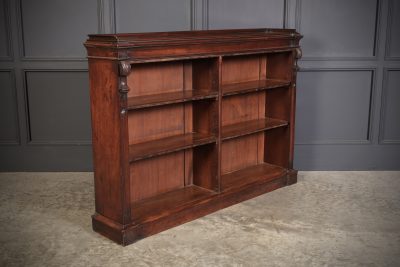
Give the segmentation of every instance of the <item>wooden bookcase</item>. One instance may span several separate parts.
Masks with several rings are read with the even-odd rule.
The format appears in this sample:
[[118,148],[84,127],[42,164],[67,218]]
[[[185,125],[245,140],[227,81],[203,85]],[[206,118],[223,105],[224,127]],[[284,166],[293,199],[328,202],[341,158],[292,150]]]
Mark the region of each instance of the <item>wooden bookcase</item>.
[[295,86],[297,62],[301,55],[299,44],[301,35],[290,29],[247,29],[203,31],[128,34],[90,35],[85,44],[88,52],[90,82],[96,211],[92,218],[94,230],[125,246],[137,240],[275,189],[295,183],[297,179],[297,173],[293,168],[294,121],[295,109]]

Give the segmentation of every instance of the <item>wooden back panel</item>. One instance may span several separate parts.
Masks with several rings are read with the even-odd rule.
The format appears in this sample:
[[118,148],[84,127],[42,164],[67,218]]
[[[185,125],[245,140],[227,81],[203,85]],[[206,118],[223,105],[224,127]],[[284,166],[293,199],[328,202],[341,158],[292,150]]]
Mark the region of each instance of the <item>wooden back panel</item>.
[[[259,148],[264,147],[264,135],[259,133],[241,137],[236,139],[229,140],[222,143],[221,158],[221,174],[225,174],[237,170],[260,163],[264,161],[264,150]],[[265,92],[258,92],[249,94],[231,96],[223,98],[222,103],[222,126],[263,118],[265,115]],[[222,66],[222,85],[243,82],[250,81],[257,81],[266,77],[266,56],[262,54],[260,55],[227,57],[223,59]]]

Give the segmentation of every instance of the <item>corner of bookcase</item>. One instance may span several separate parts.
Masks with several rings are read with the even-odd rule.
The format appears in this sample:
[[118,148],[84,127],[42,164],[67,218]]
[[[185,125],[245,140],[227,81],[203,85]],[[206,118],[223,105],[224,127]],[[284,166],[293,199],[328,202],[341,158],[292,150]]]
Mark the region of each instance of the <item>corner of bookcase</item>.
[[287,185],[291,185],[297,183],[297,181],[298,171],[293,169],[289,169],[287,172]]
[[124,229],[123,225],[121,225],[101,215],[102,214],[95,213],[92,217],[92,227],[94,231],[106,237],[119,244],[124,246],[126,245],[124,241]]

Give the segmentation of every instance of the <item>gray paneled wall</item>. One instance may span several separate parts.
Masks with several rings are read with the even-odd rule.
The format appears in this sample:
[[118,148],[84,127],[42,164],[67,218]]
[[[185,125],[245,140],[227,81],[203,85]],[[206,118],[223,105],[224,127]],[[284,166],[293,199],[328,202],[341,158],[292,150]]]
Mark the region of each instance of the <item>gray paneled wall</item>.
[[0,139],[0,170],[12,171],[19,170],[67,170],[74,171],[91,170],[90,122],[87,67],[83,43],[88,33],[136,32],[260,27],[296,28],[305,36],[302,42],[304,56],[300,63],[297,106],[295,167],[304,170],[321,170],[400,169],[400,34],[400,1],[392,0],[216,0],[170,0],[166,1],[148,0],[35,0],[0,0]]

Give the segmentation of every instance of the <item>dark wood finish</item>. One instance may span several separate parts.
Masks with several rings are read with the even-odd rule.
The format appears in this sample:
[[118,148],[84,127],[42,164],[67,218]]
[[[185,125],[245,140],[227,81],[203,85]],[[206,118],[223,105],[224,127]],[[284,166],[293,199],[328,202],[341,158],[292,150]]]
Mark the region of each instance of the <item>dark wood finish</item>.
[[199,100],[213,98],[215,99],[218,96],[216,92],[203,91],[197,90],[190,91],[184,91],[165,93],[149,95],[140,96],[136,97],[128,97],[128,109],[130,110],[151,107],[172,104],[192,101],[195,100]]
[[243,82],[229,84],[223,85],[222,90],[223,96],[226,96],[245,93],[254,92],[270,89],[288,86],[290,83],[290,81],[281,80],[273,79],[267,79],[263,80],[258,80]]
[[226,174],[221,177],[221,181],[222,191],[224,192],[232,190],[238,190],[245,186],[265,183],[272,180],[282,176],[286,174],[286,170],[283,168],[278,166],[265,163],[255,165]]
[[255,133],[280,127],[287,126],[288,122],[287,121],[271,118],[264,118],[260,119],[251,120],[234,124],[227,125],[222,128],[222,140],[226,140],[246,135]]
[[195,185],[191,185],[186,187],[175,190],[170,191],[166,193],[157,195],[156,197],[149,198],[141,201],[135,202],[132,206],[132,218],[133,222],[138,224],[156,220],[170,213],[175,213],[184,208],[193,204],[201,201],[207,199],[216,193],[214,192]]
[[130,145],[129,150],[129,157],[130,161],[134,161],[148,158],[165,154],[202,145],[211,143],[216,142],[216,137],[210,134],[200,133],[187,133],[185,134],[177,135],[159,139],[136,144]]
[[85,44],[88,52],[90,80],[95,186],[96,211],[93,217],[93,229],[116,242],[124,245],[231,205],[293,183],[297,182],[297,171],[293,169],[294,122],[295,114],[295,86],[297,62],[301,55],[299,44],[301,36],[292,29],[244,29],[182,32],[91,35]]

